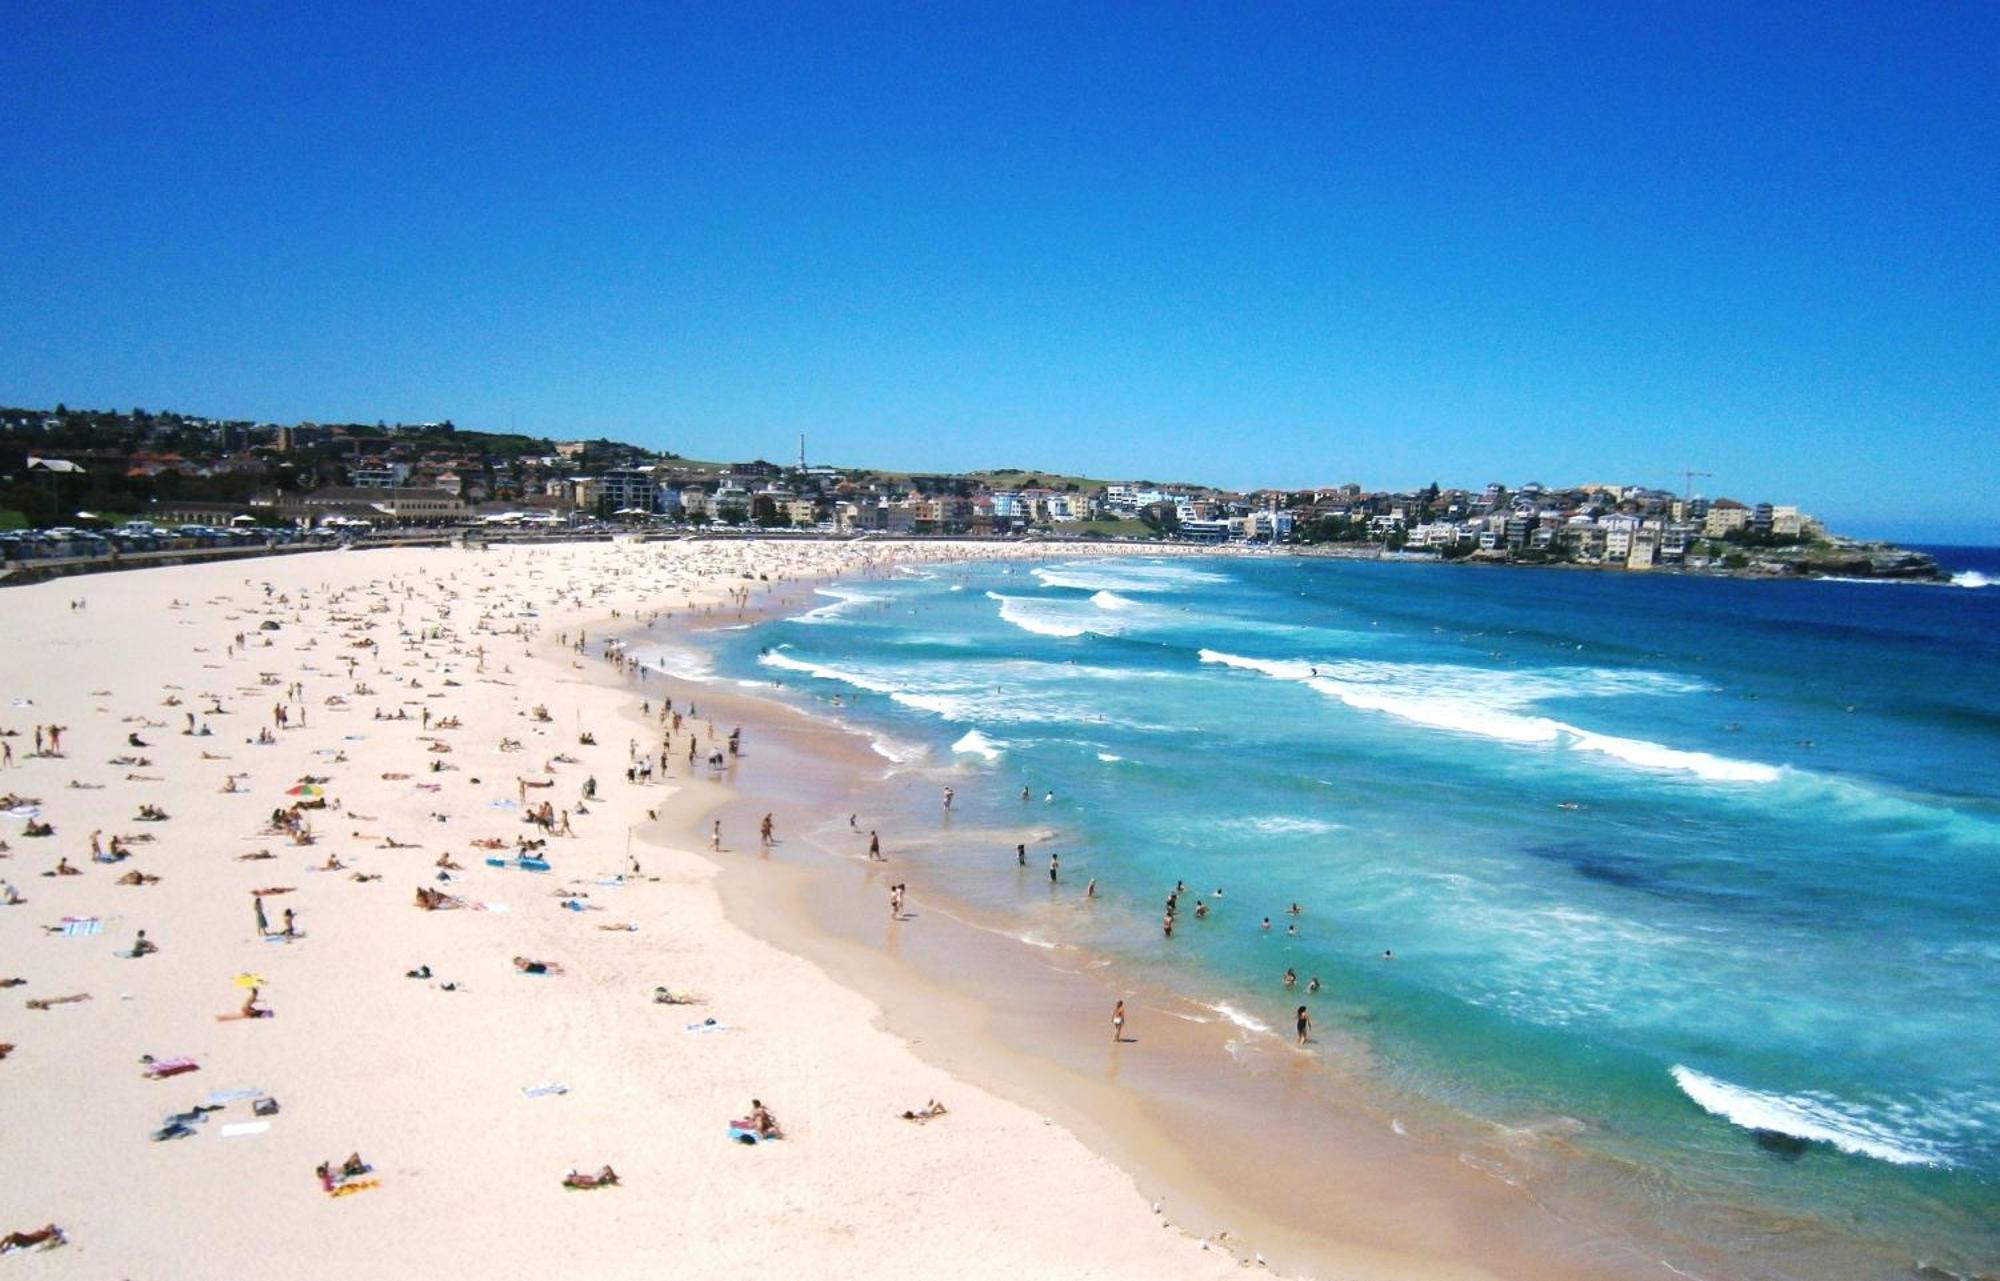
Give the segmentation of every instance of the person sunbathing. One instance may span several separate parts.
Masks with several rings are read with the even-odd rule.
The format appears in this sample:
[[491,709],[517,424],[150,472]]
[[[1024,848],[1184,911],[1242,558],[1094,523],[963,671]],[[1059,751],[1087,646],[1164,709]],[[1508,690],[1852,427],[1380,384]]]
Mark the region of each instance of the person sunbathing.
[[260,989],[256,987],[251,987],[245,1000],[240,1008],[241,1017],[251,1019],[260,1019],[274,1016],[272,1011],[259,1004]]
[[10,1232],[0,1239],[0,1254],[35,1248],[53,1248],[66,1244],[67,1239],[62,1229],[51,1222],[39,1229]]
[[514,966],[518,972],[535,975],[561,975],[564,971],[559,964],[517,956],[513,958]]
[[566,1174],[562,1181],[564,1187],[572,1189],[585,1190],[619,1185],[619,1178],[615,1171],[608,1164],[595,1174],[583,1174],[573,1169]]
[[455,862],[447,852],[441,855],[434,865],[439,868],[449,870],[463,870],[462,865]]
[[330,1162],[322,1162],[314,1171],[324,1191],[331,1193],[349,1179],[357,1178],[370,1173],[372,1168],[354,1152],[337,1168]]
[[463,900],[446,894],[442,891],[425,887],[417,887],[414,904],[423,910],[432,911],[460,908],[464,906]]
[[125,885],[141,886],[155,884],[160,881],[160,877],[156,875],[149,875],[133,870],[118,879],[116,884]]
[[37,819],[31,819],[26,822],[22,835],[29,837],[45,837],[52,836],[55,831],[52,825]]
[[320,870],[345,870],[346,865],[340,861],[336,855],[330,853],[324,863],[320,866]]
[[746,1119],[733,1123],[739,1128],[753,1132],[760,1138],[768,1139],[783,1138],[782,1130],[775,1118],[758,1099],[753,1099],[751,1112]]
[[66,856],[59,857],[58,865],[49,873],[44,875],[59,876],[74,876],[81,875],[80,871],[67,863]]
[[948,1109],[941,1102],[933,1098],[927,1104],[925,1108],[916,1111],[906,1110],[900,1114],[903,1119],[921,1123],[946,1114]]

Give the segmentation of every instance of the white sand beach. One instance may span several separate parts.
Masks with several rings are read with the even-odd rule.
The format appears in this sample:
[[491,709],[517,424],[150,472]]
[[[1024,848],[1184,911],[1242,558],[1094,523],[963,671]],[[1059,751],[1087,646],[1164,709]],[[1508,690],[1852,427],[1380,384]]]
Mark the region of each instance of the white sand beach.
[[[0,1135],[0,1232],[60,1225],[68,1244],[12,1254],[2,1266],[18,1277],[441,1276],[1221,1276],[1250,1262],[1174,1229],[1132,1178],[1045,1117],[928,1065],[879,1024],[870,1003],[724,920],[707,854],[656,846],[640,828],[690,782],[685,753],[720,750],[729,727],[690,723],[667,739],[672,762],[650,785],[626,780],[633,754],[660,755],[659,691],[633,685],[598,654],[600,633],[662,610],[659,632],[731,612],[805,577],[858,573],[887,558],[966,556],[963,547],[685,542],[331,553],[78,578],[5,591],[0,719],[13,760],[0,772],[2,877],[23,901],[1,909],[0,1000],[0,1086],[10,1107]],[[783,1139],[746,1145],[729,1134],[758,1098],[782,1125]],[[485,863],[518,858],[517,839],[543,840],[548,872]],[[311,844],[271,825],[275,813],[303,799]],[[566,816],[572,836],[527,823],[521,800]],[[617,1186],[573,1191],[564,1176],[608,1166]],[[144,1056],[199,1067],[148,1080]],[[60,750],[35,754],[37,728],[60,727]],[[924,1124],[901,1118],[935,1099],[949,1111]],[[419,889],[465,906],[422,911]],[[237,1018],[253,985],[265,1017]],[[157,952],[127,957],[141,929]],[[696,1004],[657,1004],[660,986]],[[562,971],[522,973],[516,957]],[[350,1153],[369,1169],[342,1177]]]

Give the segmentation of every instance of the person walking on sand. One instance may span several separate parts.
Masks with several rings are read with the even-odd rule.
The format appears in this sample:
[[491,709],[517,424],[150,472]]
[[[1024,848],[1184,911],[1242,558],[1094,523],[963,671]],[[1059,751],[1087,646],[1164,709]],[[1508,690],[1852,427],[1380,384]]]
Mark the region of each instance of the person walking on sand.
[[284,910],[283,917],[284,926],[282,932],[283,937],[288,939],[297,937],[296,931],[294,910],[288,907]]
[[1310,1038],[1311,1022],[1307,1006],[1301,1005],[1297,1007],[1296,1016],[1297,1044],[1302,1045],[1308,1044]]
[[1025,843],[1017,843],[1016,851],[1017,857],[1017,866],[1025,868]]
[[710,850],[718,852],[723,848],[721,844],[722,836],[720,819],[713,820],[709,846]]
[[1126,1015],[1125,1002],[1121,999],[1116,1002],[1112,1018],[1114,1043],[1121,1043],[1124,1039],[1123,1034],[1126,1021]]
[[253,907],[257,931],[260,937],[268,936],[269,930],[267,917],[261,895],[253,897]]

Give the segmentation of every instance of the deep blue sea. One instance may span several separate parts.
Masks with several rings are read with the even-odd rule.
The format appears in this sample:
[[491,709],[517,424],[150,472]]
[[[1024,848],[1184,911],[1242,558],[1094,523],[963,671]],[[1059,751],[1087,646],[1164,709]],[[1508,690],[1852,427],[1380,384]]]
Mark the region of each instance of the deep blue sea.
[[[2000,1260],[2000,550],[1940,548],[1954,585],[1782,582],[1264,557],[1058,561],[927,570],[826,588],[810,614],[723,636],[710,658],[719,677],[783,682],[785,696],[839,709],[906,770],[913,805],[954,781],[966,824],[1050,824],[1069,881],[1100,880],[1101,907],[1087,913],[1021,893],[1017,879],[946,861],[932,871],[967,901],[1019,915],[1024,932],[1171,971],[1252,1026],[1286,1027],[1295,998],[1368,1042],[1375,1083],[1483,1117],[1576,1117],[1582,1143],[1657,1181],[1661,1198],[1736,1198],[1775,1214],[1818,1216],[1958,1272]],[[1176,939],[1159,936],[1160,901],[1178,879],[1190,887]],[[1272,983],[1287,966],[1326,985],[1310,999]],[[1227,892],[1205,921],[1184,914],[1216,888]]]

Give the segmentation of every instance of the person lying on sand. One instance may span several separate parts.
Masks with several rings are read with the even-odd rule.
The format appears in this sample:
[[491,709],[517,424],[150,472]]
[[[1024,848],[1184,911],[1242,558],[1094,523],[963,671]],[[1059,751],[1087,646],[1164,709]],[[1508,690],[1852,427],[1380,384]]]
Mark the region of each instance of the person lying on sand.
[[51,1249],[67,1244],[67,1239],[62,1229],[51,1222],[39,1229],[10,1232],[0,1239],[0,1254],[36,1248]]
[[324,1162],[314,1169],[324,1191],[331,1193],[349,1179],[358,1178],[372,1172],[372,1167],[362,1160],[357,1153],[353,1153],[336,1168],[331,1162]]
[[415,905],[423,910],[432,911],[461,908],[465,905],[463,899],[445,894],[444,892],[426,887],[418,887],[415,893]]
[[560,964],[542,961],[517,956],[512,959],[517,972],[536,975],[560,975],[564,973]]
[[583,1174],[573,1169],[564,1176],[562,1183],[565,1188],[580,1190],[586,1190],[619,1185],[619,1178],[613,1168],[607,1164],[596,1174]]
[[88,993],[79,993],[53,998],[30,999],[26,1003],[26,1007],[31,1010],[40,1011],[45,1011],[59,1005],[77,1003],[92,999]]
[[162,879],[156,875],[148,875],[134,869],[118,879],[115,883],[121,885],[129,885],[140,886],[156,884]]
[[900,1114],[902,1119],[922,1123],[946,1114],[948,1109],[940,1102],[933,1097],[923,1109],[914,1111],[906,1110]]

